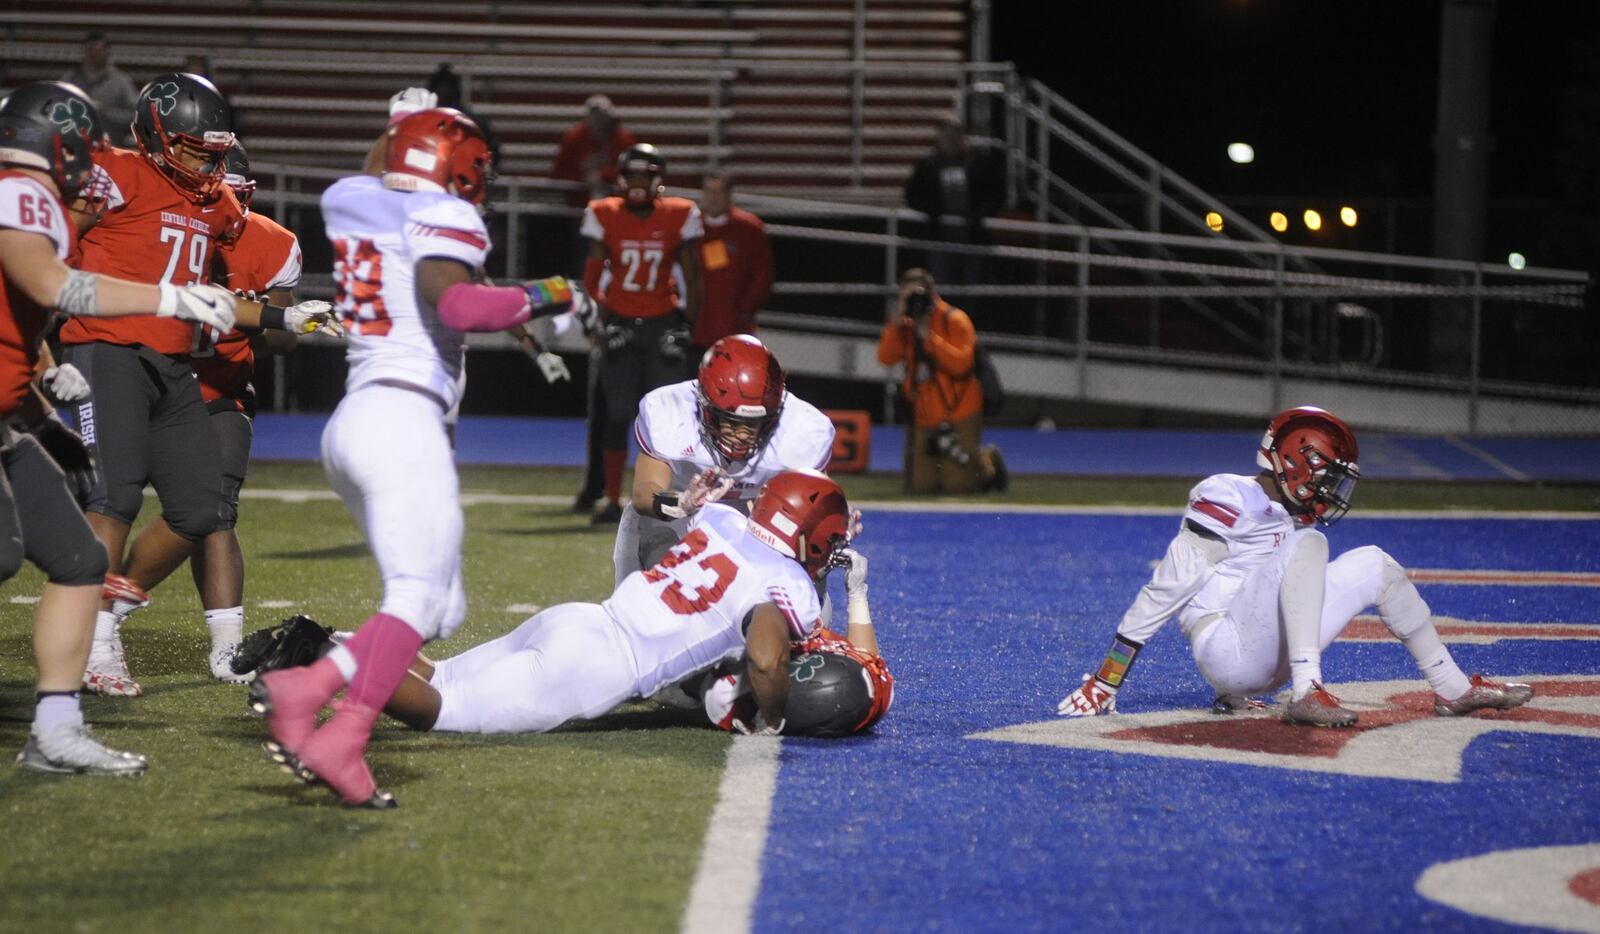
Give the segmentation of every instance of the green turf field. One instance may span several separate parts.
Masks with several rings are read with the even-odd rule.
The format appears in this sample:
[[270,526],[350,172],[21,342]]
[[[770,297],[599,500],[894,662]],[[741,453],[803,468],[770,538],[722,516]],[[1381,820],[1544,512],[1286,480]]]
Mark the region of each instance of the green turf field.
[[[345,811],[326,791],[296,786],[259,753],[264,727],[246,712],[243,687],[215,684],[205,669],[205,628],[185,568],[123,630],[131,667],[147,691],[138,699],[85,698],[85,713],[106,742],[150,755],[152,771],[142,778],[46,777],[0,767],[0,802],[6,845],[0,858],[0,929],[29,931],[326,929],[347,922],[359,929],[663,930],[675,928],[694,873],[699,842],[715,798],[729,737],[702,726],[699,715],[634,706],[589,724],[542,736],[488,738],[416,734],[384,721],[369,751],[380,784],[396,793],[402,808],[386,813]],[[445,655],[503,633],[529,614],[526,606],[599,599],[609,593],[611,536],[564,509],[579,480],[574,470],[466,469],[463,491],[557,497],[550,505],[489,502],[467,506],[466,569],[471,611],[461,633],[429,651]],[[247,629],[302,611],[338,628],[353,628],[377,605],[377,570],[337,499],[291,502],[253,497],[243,504],[240,528],[248,562]],[[1370,508],[1597,509],[1600,488],[1367,483],[1360,488],[1360,506]],[[10,602],[36,596],[42,579],[30,568],[0,591],[0,751],[9,756],[22,745],[32,713],[31,606]],[[1182,503],[1189,481],[1022,477],[1001,501],[1174,506]],[[249,484],[254,490],[327,488],[315,465],[256,465]],[[900,498],[898,477],[870,476],[844,480],[854,500]]]

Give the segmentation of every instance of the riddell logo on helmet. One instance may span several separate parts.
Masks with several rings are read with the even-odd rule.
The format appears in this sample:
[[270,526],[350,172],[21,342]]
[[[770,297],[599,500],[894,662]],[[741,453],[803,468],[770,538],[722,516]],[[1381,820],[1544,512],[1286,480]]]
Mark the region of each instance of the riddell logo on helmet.
[[438,157],[433,153],[417,149],[408,149],[405,154],[403,160],[405,165],[426,172],[433,172],[438,165]]

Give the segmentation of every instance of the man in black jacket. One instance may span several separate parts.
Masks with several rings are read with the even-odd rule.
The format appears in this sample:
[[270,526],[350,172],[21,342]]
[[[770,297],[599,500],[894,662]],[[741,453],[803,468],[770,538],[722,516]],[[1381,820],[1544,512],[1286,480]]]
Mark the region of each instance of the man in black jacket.
[[[908,206],[929,216],[931,239],[960,244],[984,243],[983,219],[1002,205],[1004,196],[1003,171],[990,154],[969,147],[961,120],[951,115],[940,122],[934,148],[917,162],[905,186],[905,196]],[[979,256],[931,250],[927,265],[937,280],[950,283],[973,284],[979,277]],[[962,219],[961,224],[951,225],[944,222],[942,215],[953,215]]]

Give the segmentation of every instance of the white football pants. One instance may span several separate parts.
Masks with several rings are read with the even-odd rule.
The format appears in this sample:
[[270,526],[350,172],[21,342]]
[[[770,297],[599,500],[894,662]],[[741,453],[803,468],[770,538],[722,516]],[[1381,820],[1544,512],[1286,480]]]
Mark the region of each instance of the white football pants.
[[380,611],[405,621],[426,640],[448,637],[459,627],[466,614],[466,599],[461,577],[460,553],[464,522],[458,496],[458,479],[439,404],[416,392],[383,385],[367,385],[348,394],[337,407],[322,436],[322,459],[328,479],[363,533],[380,568],[384,590]]
[[641,546],[655,558],[649,564],[655,563],[688,532],[689,518],[666,522],[652,515],[644,517],[638,513],[630,501],[624,507],[613,552],[614,570],[614,590],[630,573],[644,569],[641,559]]
[[[1287,683],[1290,677],[1288,646],[1280,611],[1279,590],[1294,583],[1284,579],[1286,567],[1303,536],[1322,535],[1313,529],[1297,532],[1267,560],[1250,572],[1225,613],[1215,622],[1197,632],[1192,641],[1192,654],[1202,675],[1220,693],[1251,695],[1268,693]],[[1362,610],[1377,603],[1384,591],[1384,552],[1373,545],[1352,550],[1326,564],[1324,600],[1321,614],[1319,648],[1324,651]]]
[[635,695],[637,680],[630,651],[606,610],[598,604],[570,603],[545,609],[506,635],[436,663],[432,683],[442,700],[434,731],[484,733],[548,731],[571,719],[590,719],[601,715]]

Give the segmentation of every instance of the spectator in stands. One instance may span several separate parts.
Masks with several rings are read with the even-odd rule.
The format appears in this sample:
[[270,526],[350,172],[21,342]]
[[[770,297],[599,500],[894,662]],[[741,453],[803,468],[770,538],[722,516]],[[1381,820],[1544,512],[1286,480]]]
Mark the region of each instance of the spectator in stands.
[[700,248],[702,273],[702,302],[691,340],[690,365],[697,366],[702,353],[718,340],[733,333],[755,334],[757,313],[771,293],[773,281],[773,257],[764,224],[757,216],[733,204],[734,179],[725,171],[713,170],[704,177],[700,204],[705,232]]
[[[913,209],[929,216],[930,238],[957,244],[980,244],[985,241],[983,219],[1003,205],[1004,177],[993,156],[969,146],[960,118],[948,116],[938,125],[935,147],[917,162],[905,186],[906,204]],[[929,252],[928,266],[940,280],[971,284],[979,280],[979,256],[933,250]],[[944,215],[955,215],[962,221],[954,227],[945,224]]]
[[85,36],[83,44],[83,59],[81,65],[62,76],[61,80],[78,86],[93,100],[116,145],[127,145],[132,141],[130,128],[138,93],[137,88],[127,75],[112,63],[109,39],[102,32],[92,31]]
[[979,447],[984,394],[974,364],[977,337],[969,315],[940,298],[933,276],[925,269],[913,268],[903,274],[897,303],[880,335],[876,356],[883,365],[905,364],[903,390],[914,415],[907,442],[907,486],[917,493],[962,493],[1004,488],[1007,481],[1004,464],[994,446]]
[[584,103],[584,117],[563,135],[552,164],[551,178],[584,183],[588,190],[569,192],[569,203],[576,207],[582,207],[590,201],[604,198],[614,193],[617,179],[617,162],[622,152],[635,144],[635,136],[622,125],[609,98],[603,94],[593,94]]

